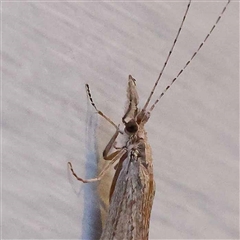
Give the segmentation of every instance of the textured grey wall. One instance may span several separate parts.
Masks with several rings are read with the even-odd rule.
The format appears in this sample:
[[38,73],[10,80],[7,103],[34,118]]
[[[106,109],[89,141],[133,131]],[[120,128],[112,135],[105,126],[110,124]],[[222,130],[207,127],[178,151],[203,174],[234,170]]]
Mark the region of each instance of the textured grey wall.
[[[136,77],[142,104],[146,100],[164,62],[181,21],[187,2],[9,2],[3,2],[2,7],[2,62],[3,147],[2,162],[3,238],[8,239],[30,238],[35,239],[96,239],[101,232],[100,209],[102,203],[98,198],[96,183],[84,187],[72,177],[67,168],[67,161],[71,160],[79,176],[94,177],[97,171],[97,160],[101,158],[101,152],[115,130],[95,114],[87,99],[84,84],[89,82],[95,101],[99,108],[113,119],[116,123],[120,122],[124,110],[127,80],[129,73]],[[237,2],[233,2],[206,45],[157,106],[147,126],[149,140],[153,148],[154,168],[157,189],[152,213],[150,235],[151,239],[201,239],[238,238],[238,194],[239,190],[238,153],[238,71],[239,49],[238,42],[239,10]],[[176,49],[157,89],[154,100],[183,66],[204,38],[226,2],[194,2],[191,7]],[[107,196],[108,187],[104,185],[101,189]],[[109,183],[108,177],[105,183]]]

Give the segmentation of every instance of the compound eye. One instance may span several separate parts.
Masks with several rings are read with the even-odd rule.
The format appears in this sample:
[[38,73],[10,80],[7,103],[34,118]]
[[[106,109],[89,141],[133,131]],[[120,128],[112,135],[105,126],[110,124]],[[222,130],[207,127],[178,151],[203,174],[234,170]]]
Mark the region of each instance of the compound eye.
[[128,133],[133,134],[137,132],[138,131],[138,127],[137,123],[133,120],[130,120],[127,124],[126,122],[125,129]]

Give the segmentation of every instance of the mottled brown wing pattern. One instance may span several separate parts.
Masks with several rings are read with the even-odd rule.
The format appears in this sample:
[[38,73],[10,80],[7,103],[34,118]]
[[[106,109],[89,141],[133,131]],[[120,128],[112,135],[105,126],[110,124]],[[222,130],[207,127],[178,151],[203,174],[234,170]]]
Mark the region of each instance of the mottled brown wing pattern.
[[129,152],[127,158],[123,161],[121,170],[118,176],[112,196],[108,215],[102,235],[100,240],[108,240],[113,239],[120,240],[127,239],[144,240],[148,239],[149,227],[149,223],[155,189],[153,175],[151,152],[150,146],[145,142],[140,140],[138,144]]

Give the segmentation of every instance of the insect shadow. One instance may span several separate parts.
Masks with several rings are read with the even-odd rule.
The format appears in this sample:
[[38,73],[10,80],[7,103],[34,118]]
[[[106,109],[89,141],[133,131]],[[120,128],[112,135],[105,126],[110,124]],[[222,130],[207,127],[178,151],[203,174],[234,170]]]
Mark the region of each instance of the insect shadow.
[[[97,188],[97,183],[93,184],[84,184],[81,188],[81,190],[83,186],[84,204],[84,209],[82,223],[82,234],[80,239],[86,239],[91,240],[100,239],[102,228],[100,206],[100,199],[98,195]],[[87,151],[85,155],[85,168],[86,178],[90,178],[96,176],[98,169],[98,155],[98,151],[96,133],[98,125],[98,116],[91,111],[89,105],[91,104],[87,104],[87,108],[86,121],[85,126],[87,126],[85,130],[85,134],[86,138],[85,144]]]

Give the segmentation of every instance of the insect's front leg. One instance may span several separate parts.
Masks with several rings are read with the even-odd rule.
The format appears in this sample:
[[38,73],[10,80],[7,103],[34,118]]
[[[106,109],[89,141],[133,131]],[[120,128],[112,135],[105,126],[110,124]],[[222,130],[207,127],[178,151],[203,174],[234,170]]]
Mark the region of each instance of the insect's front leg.
[[113,146],[115,149],[115,141],[118,136],[119,133],[123,133],[119,130],[119,124],[118,126],[112,122],[110,118],[109,118],[105,115],[99,110],[97,108],[93,101],[88,84],[86,84],[86,90],[89,97],[90,101],[92,105],[96,110],[98,114],[104,118],[113,125],[116,129],[116,131],[105,148],[103,152],[103,158],[106,160],[110,160],[110,163],[104,167],[102,171],[100,173],[96,178],[88,179],[84,179],[80,177],[79,178],[73,169],[71,162],[68,162],[68,164],[72,173],[75,177],[76,179],[85,183],[93,182],[101,180],[101,179],[105,174],[110,167],[112,165],[125,154],[127,150],[123,147],[116,151],[110,154],[109,153]]
[[119,126],[117,127],[119,128],[117,128],[115,133],[114,134],[105,148],[103,152],[103,158],[106,160],[111,160],[124,148],[117,148],[119,149],[121,150],[118,150],[110,154],[109,153],[112,148],[116,148],[115,146],[115,142],[117,138],[119,133],[120,133]]
[[102,179],[102,178],[106,173],[109,168],[119,159],[125,154],[127,150],[124,148],[120,149],[122,150],[116,151],[114,156],[112,156],[112,158],[108,165],[106,165],[96,178],[86,179],[85,179],[78,177],[76,173],[74,172],[71,162],[68,162],[68,164],[72,173],[75,177],[78,180],[84,183],[88,183],[98,181]]
[[101,180],[101,179],[105,174],[110,167],[112,165],[125,154],[127,150],[124,147],[108,155],[109,151],[114,147],[115,141],[119,133],[121,133],[120,129],[119,131],[119,126],[117,126],[117,130],[116,131],[110,140],[103,152],[103,158],[106,160],[110,160],[110,163],[104,167],[102,171],[100,173],[96,178],[88,179],[79,178],[73,169],[71,162],[68,162],[68,164],[72,173],[75,177],[76,179],[85,183],[93,182]]

